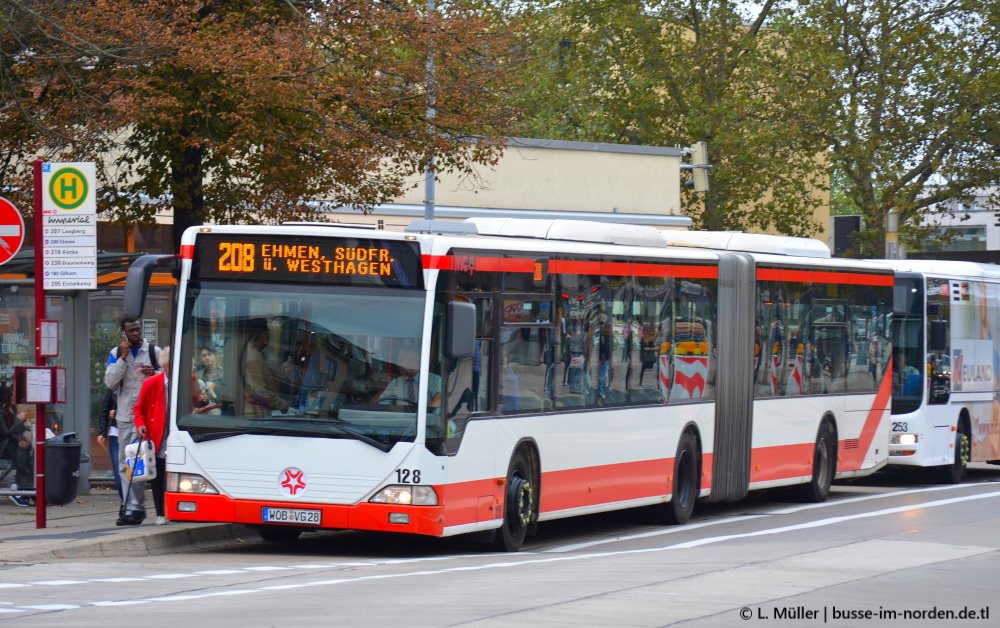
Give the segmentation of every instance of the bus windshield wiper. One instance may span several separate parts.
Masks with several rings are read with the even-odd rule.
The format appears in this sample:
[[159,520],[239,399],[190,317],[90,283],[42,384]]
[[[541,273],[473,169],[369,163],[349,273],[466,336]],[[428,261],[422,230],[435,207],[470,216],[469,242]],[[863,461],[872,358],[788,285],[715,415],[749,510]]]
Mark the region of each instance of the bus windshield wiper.
[[[377,439],[355,431],[344,426],[342,420],[314,417],[294,416],[289,418],[297,421],[331,428],[335,430],[340,434],[345,435],[388,453],[394,444],[389,442]],[[282,430],[286,429],[300,433],[307,433],[314,434],[316,433],[283,426]]]
[[194,442],[202,442],[243,435],[265,435],[274,434],[275,430],[271,429],[257,428],[252,429],[225,431],[221,431],[201,432],[197,433],[189,431]]

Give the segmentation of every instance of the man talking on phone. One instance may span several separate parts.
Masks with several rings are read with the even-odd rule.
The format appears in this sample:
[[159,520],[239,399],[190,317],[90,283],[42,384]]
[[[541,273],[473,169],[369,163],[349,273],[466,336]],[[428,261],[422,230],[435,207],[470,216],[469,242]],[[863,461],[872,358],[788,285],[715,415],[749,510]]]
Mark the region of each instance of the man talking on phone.
[[[138,399],[142,383],[147,378],[161,371],[159,364],[160,348],[146,341],[142,336],[141,324],[137,318],[127,317],[121,320],[121,343],[111,350],[105,373],[105,383],[108,389],[118,389],[118,403],[115,419],[119,434],[119,470],[122,478],[128,477],[125,462],[125,446],[138,439],[134,422],[133,409]],[[140,524],[146,517],[145,482],[136,482],[131,484],[124,498],[124,503],[116,523],[120,526]]]

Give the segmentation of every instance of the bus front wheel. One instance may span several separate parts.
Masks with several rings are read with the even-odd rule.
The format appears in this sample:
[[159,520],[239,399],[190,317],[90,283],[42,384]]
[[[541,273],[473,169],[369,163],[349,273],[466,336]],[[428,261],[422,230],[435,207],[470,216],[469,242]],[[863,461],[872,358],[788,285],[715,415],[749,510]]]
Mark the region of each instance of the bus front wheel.
[[954,449],[955,449],[954,461],[950,464],[941,466],[937,468],[939,481],[946,484],[956,484],[960,482],[964,476],[967,462],[970,460],[970,441],[968,436],[965,432],[964,426],[960,424],[956,432]]
[[500,529],[495,532],[494,546],[497,551],[514,552],[519,551],[524,541],[533,515],[536,496],[528,457],[522,449],[515,453],[509,468],[506,484],[506,492],[504,502],[503,523]]

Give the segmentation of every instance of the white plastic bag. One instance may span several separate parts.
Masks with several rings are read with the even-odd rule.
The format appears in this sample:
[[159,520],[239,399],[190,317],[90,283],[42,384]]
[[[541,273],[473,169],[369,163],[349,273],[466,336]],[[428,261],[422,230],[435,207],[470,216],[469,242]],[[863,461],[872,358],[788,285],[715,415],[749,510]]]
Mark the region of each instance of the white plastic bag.
[[140,441],[136,441],[129,444],[125,447],[127,475],[128,481],[148,481],[156,478],[156,466],[154,445],[151,440],[144,439]]

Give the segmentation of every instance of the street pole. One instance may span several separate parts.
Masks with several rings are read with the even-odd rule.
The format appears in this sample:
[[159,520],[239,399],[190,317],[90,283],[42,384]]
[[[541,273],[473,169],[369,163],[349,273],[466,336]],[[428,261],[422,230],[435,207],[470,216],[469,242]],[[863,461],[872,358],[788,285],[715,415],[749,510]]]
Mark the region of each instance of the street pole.
[[[432,143],[429,153],[427,165],[425,167],[425,220],[430,221],[434,220],[435,208],[435,157]],[[435,75],[434,42],[432,38],[427,64],[426,77],[426,87],[428,95],[428,104],[427,116],[429,129],[433,136],[433,121],[436,115],[436,98],[434,85]],[[427,17],[431,20],[435,9],[435,0],[427,0]]]
[[[42,208],[43,196],[42,173],[42,159],[36,159],[33,163],[34,173],[34,234],[35,314],[35,344],[36,366],[47,367],[46,360],[42,355],[41,319],[47,319],[43,274],[43,223]],[[35,421],[35,445],[36,479],[35,489],[36,529],[46,528],[45,470],[45,442],[47,422],[45,404],[36,404]]]
[[885,259],[898,259],[898,215],[894,212],[887,213],[886,226],[886,244]]

